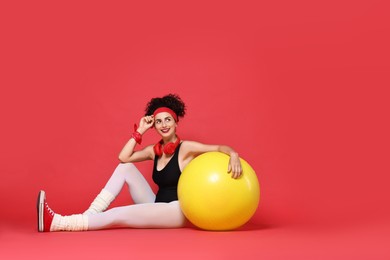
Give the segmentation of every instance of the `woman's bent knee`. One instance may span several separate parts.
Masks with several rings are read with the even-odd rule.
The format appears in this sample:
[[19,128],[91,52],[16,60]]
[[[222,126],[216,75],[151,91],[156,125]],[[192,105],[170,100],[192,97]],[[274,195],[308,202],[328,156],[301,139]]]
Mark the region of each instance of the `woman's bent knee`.
[[141,174],[138,170],[138,168],[134,165],[136,164],[130,163],[120,163],[117,167],[117,172],[118,172],[122,174],[134,174],[136,173]]
[[117,167],[118,168],[122,168],[127,169],[136,168],[136,166],[132,163],[119,163]]

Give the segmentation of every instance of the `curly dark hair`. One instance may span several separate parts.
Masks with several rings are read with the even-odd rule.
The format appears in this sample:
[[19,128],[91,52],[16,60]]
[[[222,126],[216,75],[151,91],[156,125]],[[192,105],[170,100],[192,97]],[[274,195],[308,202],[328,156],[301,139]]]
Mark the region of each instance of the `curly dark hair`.
[[154,111],[159,108],[162,107],[167,107],[174,111],[177,115],[178,119],[184,117],[184,116],[186,112],[186,106],[185,104],[180,97],[176,94],[169,94],[162,97],[152,98],[148,103],[145,110],[145,116],[149,115],[153,115]]

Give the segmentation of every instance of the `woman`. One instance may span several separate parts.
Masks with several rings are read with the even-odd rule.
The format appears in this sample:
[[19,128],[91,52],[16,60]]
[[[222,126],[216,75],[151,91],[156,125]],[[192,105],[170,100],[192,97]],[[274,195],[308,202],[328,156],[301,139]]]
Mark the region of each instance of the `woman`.
[[[242,169],[238,154],[232,148],[222,145],[208,145],[192,141],[182,141],[176,133],[177,122],[185,115],[186,107],[178,95],[170,94],[160,98],[154,98],[147,104],[145,116],[140,119],[139,127],[135,126],[135,130],[130,139],[125,145],[119,155],[120,163],[105,186],[84,213],[68,216],[62,216],[53,212],[47,204],[44,190],[39,192],[37,209],[38,213],[38,232],[59,231],[75,231],[94,230],[118,227],[145,228],[176,228],[185,226],[186,220],[180,208],[177,195],[177,185],[181,172],[192,159],[203,153],[213,151],[219,151],[231,156],[226,171],[232,174],[232,178],[237,178],[241,175]],[[154,165],[152,178],[159,188],[156,195],[143,176],[132,163],[146,160],[154,160]],[[135,204],[127,206],[113,208],[105,211],[121,190],[125,182],[129,187],[131,196]],[[137,144],[141,144],[143,134],[153,127],[161,137],[161,141],[154,145],[150,145],[139,151],[134,150]]]

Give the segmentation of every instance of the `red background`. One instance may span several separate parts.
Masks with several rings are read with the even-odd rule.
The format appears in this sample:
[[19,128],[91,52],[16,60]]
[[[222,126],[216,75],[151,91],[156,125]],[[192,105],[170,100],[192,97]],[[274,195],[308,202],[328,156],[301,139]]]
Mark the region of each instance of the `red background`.
[[[85,210],[112,172],[118,162],[117,155],[131,133],[133,124],[142,116],[146,102],[152,97],[177,92],[188,104],[188,115],[180,122],[178,132],[182,138],[208,143],[231,145],[256,170],[261,186],[261,203],[251,223],[264,226],[293,226],[323,229],[349,227],[368,227],[373,223],[386,223],[390,216],[389,197],[389,108],[388,101],[390,45],[387,1],[276,1],[144,1],[88,2],[16,1],[0,4],[1,35],[1,98],[1,144],[0,189],[2,201],[0,222],[12,226],[27,223],[35,228],[35,200],[39,189],[45,189],[53,210],[68,214]],[[137,164],[150,181],[151,163]],[[158,136],[154,133],[147,133],[142,144],[157,142]],[[131,202],[125,192],[114,205],[121,205]]]

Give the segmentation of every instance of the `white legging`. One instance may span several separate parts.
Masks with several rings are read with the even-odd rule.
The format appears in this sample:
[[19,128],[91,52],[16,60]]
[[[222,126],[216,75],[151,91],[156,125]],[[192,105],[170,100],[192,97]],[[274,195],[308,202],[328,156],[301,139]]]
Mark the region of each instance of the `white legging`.
[[118,165],[104,188],[116,197],[122,189],[125,183],[129,186],[130,194],[135,204],[127,206],[113,208],[104,212],[88,216],[88,230],[94,230],[117,227],[148,228],[176,228],[185,226],[186,220],[180,208],[179,202],[175,201],[168,203],[155,203],[155,195],[150,186],[134,164],[130,163],[124,163]]

